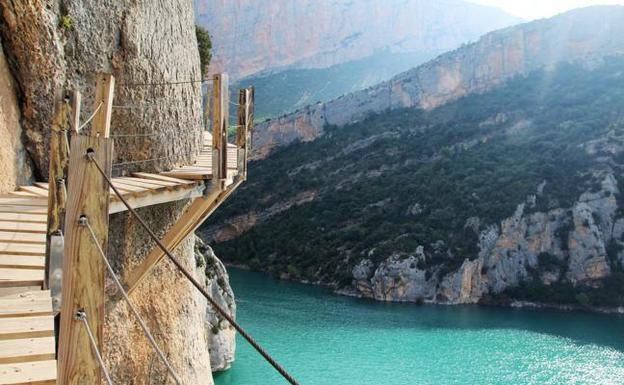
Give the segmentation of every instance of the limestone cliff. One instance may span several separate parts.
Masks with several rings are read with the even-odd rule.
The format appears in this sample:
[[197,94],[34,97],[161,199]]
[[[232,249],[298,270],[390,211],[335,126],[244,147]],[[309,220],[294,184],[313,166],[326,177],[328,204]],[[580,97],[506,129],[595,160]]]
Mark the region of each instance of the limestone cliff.
[[582,61],[591,66],[594,60],[606,53],[614,54],[624,52],[624,6],[599,6],[568,12],[550,19],[544,19],[486,34],[477,42],[442,55],[434,60],[373,87],[344,96],[329,102],[310,105],[294,113],[257,125],[254,134],[254,158],[264,158],[275,148],[298,140],[305,141],[313,140],[322,135],[327,125],[341,126],[364,118],[368,115],[402,107],[411,107],[431,109],[471,93],[486,91],[516,76],[521,76],[541,68],[549,67],[560,61]]
[[[217,257],[210,246],[206,245],[197,235],[195,238],[195,254],[198,267],[203,267],[205,272],[206,280],[206,286],[213,299],[224,309],[228,311],[234,318],[236,315],[236,304],[234,294],[229,283],[229,277],[224,265]],[[235,346],[236,346],[235,335],[236,331],[232,325],[220,315],[210,308],[208,308],[206,314],[206,328],[208,335],[208,345],[210,353],[211,367],[213,371],[222,371],[228,369],[234,360]]]
[[[199,149],[201,125],[201,92],[198,84],[188,82],[200,79],[200,72],[192,1],[173,0],[153,2],[123,0],[108,2],[67,0],[0,0],[0,32],[4,52],[14,83],[10,79],[4,61],[0,60],[1,127],[3,140],[14,141],[14,151],[5,164],[25,164],[21,170],[16,166],[0,172],[11,180],[1,188],[9,188],[29,178],[27,158],[33,159],[33,171],[38,180],[46,180],[49,127],[52,119],[54,90],[60,88],[80,90],[83,97],[82,122],[93,112],[94,75],[99,71],[111,72],[117,78],[111,132],[115,142],[113,174],[118,175],[137,170],[156,171],[191,162]],[[185,384],[212,384],[210,354],[221,341],[210,341],[206,323],[214,315],[204,299],[168,262],[158,265],[133,293],[132,299]],[[172,382],[127,308],[108,280],[105,334],[105,359],[110,368],[115,383],[134,384],[167,384]],[[153,247],[149,237],[128,213],[119,213],[110,217],[109,255],[118,274],[123,277],[139,263]],[[160,237],[182,213],[189,202],[181,201],[138,210]],[[193,237],[178,246],[174,254],[188,269],[196,269],[197,278],[202,282],[206,273],[204,268],[197,269]],[[17,142],[21,130],[27,157]],[[6,155],[1,153],[3,168]]]
[[9,68],[2,48],[0,45],[0,182],[0,193],[6,193],[14,190],[17,186],[28,183],[31,178],[32,171],[29,158],[27,155],[22,142],[22,130],[20,122],[20,110],[17,98],[17,88]]
[[439,266],[429,269],[419,268],[419,261],[425,260],[421,245],[414,255],[408,256],[395,254],[377,266],[368,259],[362,260],[353,270],[353,290],[346,293],[388,301],[428,302],[458,304],[480,302],[487,294],[497,294],[528,280],[534,275],[546,286],[563,278],[574,284],[591,284],[609,276],[613,258],[622,259],[624,253],[620,251],[617,256],[609,256],[607,250],[611,242],[621,242],[621,226],[614,232],[616,220],[617,204],[615,197],[620,191],[612,172],[607,171],[603,176],[600,191],[582,193],[571,209],[556,208],[547,212],[535,212],[531,207],[535,199],[534,195],[528,196],[527,201],[519,204],[514,215],[481,231],[479,235],[479,256],[472,260],[467,259],[457,270],[440,275]]
[[513,24],[520,20],[497,9],[455,0],[433,1],[423,0],[358,1],[338,0],[300,0],[295,2],[287,0],[265,1],[237,0],[195,0],[198,22],[209,27],[215,49],[212,70],[216,72],[227,70],[234,79],[264,71],[269,71],[284,68],[322,68],[371,56],[381,51],[392,53],[439,52],[455,48],[462,43],[476,39],[485,32]]

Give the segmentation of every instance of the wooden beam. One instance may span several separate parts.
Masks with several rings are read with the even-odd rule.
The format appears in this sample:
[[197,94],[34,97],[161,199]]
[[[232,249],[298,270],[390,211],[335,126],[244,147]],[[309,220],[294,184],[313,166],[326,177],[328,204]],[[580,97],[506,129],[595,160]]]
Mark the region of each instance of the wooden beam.
[[96,81],[96,87],[93,107],[93,111],[97,111],[94,116],[92,121],[91,136],[103,136],[107,139],[110,135],[110,125],[114,93],[115,80],[112,74],[98,73]]
[[[162,243],[171,251],[178,247],[180,243],[198,228],[238,186],[242,182],[238,182],[221,191],[216,189],[212,191],[205,197],[198,198],[188,207],[184,213],[168,231],[162,239]],[[157,245],[143,261],[143,262],[128,274],[125,280],[125,285],[130,294],[154,267],[166,255]]]
[[87,227],[81,223],[81,217],[85,217],[93,230],[101,248],[106,252],[108,238],[108,224],[109,186],[94,164],[86,156],[88,150],[94,151],[94,158],[109,176],[112,168],[112,143],[104,131],[101,137],[78,135],[72,138],[69,172],[69,186],[65,224],[66,228],[63,268],[62,297],[58,359],[59,365],[58,385],[99,384],[101,372],[90,343],[84,325],[75,318],[78,310],[85,313],[97,345],[101,349],[102,343],[104,316],[104,271],[102,259]]
[[224,189],[224,181],[227,177],[227,147],[229,120],[229,79],[227,74],[215,74],[213,82],[213,106],[212,139],[213,152],[212,161],[212,168],[213,182],[218,189]]

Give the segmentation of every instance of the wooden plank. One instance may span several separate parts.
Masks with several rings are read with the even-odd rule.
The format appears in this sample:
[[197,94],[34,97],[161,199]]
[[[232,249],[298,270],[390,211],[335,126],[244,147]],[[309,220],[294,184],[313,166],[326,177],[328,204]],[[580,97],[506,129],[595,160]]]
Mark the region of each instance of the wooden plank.
[[3,295],[0,299],[0,308],[2,305],[2,300],[20,300],[26,303],[32,299],[50,299],[50,290],[41,290],[40,288],[36,288],[36,289],[28,291],[16,292],[17,293],[7,294]]
[[102,124],[102,136],[76,136],[72,138],[69,172],[69,186],[65,225],[65,244],[63,266],[62,297],[58,359],[59,363],[59,384],[96,384],[100,382],[101,371],[82,323],[74,319],[79,310],[84,311],[94,335],[95,342],[100,350],[102,349],[104,314],[104,267],[98,248],[88,229],[79,223],[81,216],[85,216],[94,233],[100,248],[106,253],[108,241],[109,197],[109,186],[94,164],[85,157],[89,148],[93,150],[94,158],[109,177],[112,169],[112,139],[106,138],[108,130],[104,129],[110,123]]
[[179,184],[171,182],[152,180],[130,177],[121,177],[114,180],[119,180],[128,183],[133,183],[139,187],[153,188],[166,187],[175,187],[179,186]]
[[43,337],[41,338],[35,338],[6,340],[0,341],[0,364],[20,363],[38,361],[51,360],[55,360],[55,341],[54,337]]
[[0,242],[0,254],[7,255],[33,255],[38,256],[45,255],[45,244],[30,244],[7,242]]
[[52,316],[35,316],[33,317],[23,317],[3,318],[0,324],[0,340],[19,339],[27,338],[46,337],[54,336],[54,320]]
[[46,238],[44,234],[32,233],[8,232],[4,231],[0,231],[0,242],[22,243],[45,244],[45,238]]
[[212,179],[212,174],[203,173],[191,172],[164,172],[163,175],[178,178],[183,178],[185,179],[197,181],[202,180]]
[[52,360],[48,360],[44,361],[40,361],[6,364],[0,365],[0,385],[55,385],[57,372],[56,365],[56,361]]
[[52,306],[51,299],[48,291],[43,291],[39,290],[37,295],[36,292],[21,293],[0,298],[0,318],[3,319],[9,317],[25,317],[45,315],[52,315]]
[[[0,231],[22,232],[31,233],[41,233],[45,234],[47,227],[45,223],[18,222],[14,222],[9,220],[10,221],[0,221]],[[4,217],[5,214],[1,214],[0,217]]]
[[32,194],[34,194],[38,196],[47,198],[48,196],[48,190],[43,189],[39,187],[33,186],[20,186],[18,191],[23,191],[28,192]]
[[37,286],[43,284],[44,275],[44,271],[40,269],[22,269],[4,268],[0,268],[0,287],[30,286]]
[[8,193],[9,196],[24,197],[40,197],[37,195],[29,192],[23,191],[13,191]]
[[1,221],[21,222],[28,223],[46,223],[47,216],[45,215],[28,214],[16,213],[4,213],[1,217]]
[[111,74],[99,73],[96,77],[96,87],[93,107],[93,111],[97,111],[94,116],[92,121],[91,136],[102,136],[106,138],[110,137],[110,124],[114,94],[115,79]]
[[[172,251],[185,239],[201,225],[238,186],[242,182],[238,182],[228,188],[224,191],[212,190],[208,196],[198,198],[188,207],[184,213],[168,231],[162,239],[163,245]],[[151,270],[166,255],[157,245],[143,261],[143,262],[128,274],[125,279],[125,284],[129,292],[133,291]]]
[[143,192],[151,190],[151,188],[139,187],[133,185],[125,182],[114,179],[113,184],[117,189],[121,191],[136,192]]
[[9,205],[18,206],[43,206],[47,207],[47,198],[41,197],[28,197],[6,196],[0,196],[0,204],[6,206],[11,206]]
[[29,256],[10,254],[0,255],[0,267],[5,268],[37,269],[44,269],[45,265],[45,256]]
[[[47,214],[47,206],[32,206],[12,205],[0,204],[0,213],[18,213],[41,214]],[[0,214],[0,219],[2,218],[2,214]]]
[[172,182],[178,184],[190,184],[194,183],[194,182],[186,180],[169,177],[158,174],[145,173],[141,172],[137,172],[137,173],[132,174],[140,178],[153,180],[162,181]]

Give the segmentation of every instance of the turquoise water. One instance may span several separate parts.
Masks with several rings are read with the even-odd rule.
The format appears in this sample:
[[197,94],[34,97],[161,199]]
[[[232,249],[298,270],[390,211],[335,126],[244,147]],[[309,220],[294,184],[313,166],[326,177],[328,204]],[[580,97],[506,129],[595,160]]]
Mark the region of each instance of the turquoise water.
[[[337,296],[321,288],[274,280],[260,274],[230,269],[231,281],[238,298],[238,318],[242,325],[304,385],[427,385],[431,384],[494,385],[624,384],[624,316],[466,306],[457,307],[382,303]],[[261,385],[288,384],[243,340],[238,337],[236,361],[231,370],[216,376],[216,385]]]

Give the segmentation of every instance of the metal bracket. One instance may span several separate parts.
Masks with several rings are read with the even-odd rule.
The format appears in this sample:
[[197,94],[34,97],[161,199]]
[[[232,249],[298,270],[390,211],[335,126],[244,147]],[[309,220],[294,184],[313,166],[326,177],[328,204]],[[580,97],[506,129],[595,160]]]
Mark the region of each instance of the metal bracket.
[[62,295],[62,271],[64,248],[64,235],[59,231],[50,237],[50,250],[49,273],[49,287],[52,299],[53,314],[55,315],[60,312],[62,300],[61,293]]

